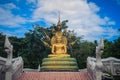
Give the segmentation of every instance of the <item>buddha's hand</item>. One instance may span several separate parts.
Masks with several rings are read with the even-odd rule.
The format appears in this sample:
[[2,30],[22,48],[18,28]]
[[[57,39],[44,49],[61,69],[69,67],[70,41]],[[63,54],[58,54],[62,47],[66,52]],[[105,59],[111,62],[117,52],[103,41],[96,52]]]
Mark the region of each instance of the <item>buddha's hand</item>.
[[56,54],[54,53],[56,52],[52,51],[53,54]]

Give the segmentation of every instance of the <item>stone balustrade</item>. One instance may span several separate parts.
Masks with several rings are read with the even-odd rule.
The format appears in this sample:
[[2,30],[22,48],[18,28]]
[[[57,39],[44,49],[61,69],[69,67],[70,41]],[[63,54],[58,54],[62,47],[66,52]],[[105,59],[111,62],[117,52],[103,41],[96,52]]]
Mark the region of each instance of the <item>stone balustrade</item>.
[[[103,64],[102,71],[100,72],[105,73],[110,73],[112,75],[120,75],[120,59],[115,58],[111,57],[107,58],[101,60]],[[96,80],[97,75],[96,74],[97,70],[96,69],[96,58],[90,57],[88,57],[87,60],[87,68],[88,74],[91,79],[92,80]],[[104,77],[104,75],[101,76]]]
[[7,58],[0,57],[0,80],[15,80],[20,76],[23,71],[23,61],[22,57],[13,58],[13,46],[10,42],[7,36],[5,38],[5,44],[4,45],[5,51],[7,54]]
[[96,63],[96,59],[91,57],[88,57],[87,60],[87,68],[88,74],[91,80],[96,80],[96,74],[95,76],[96,71],[95,67]]
[[0,57],[0,80],[5,80],[5,75],[7,71],[8,73],[8,70],[12,73],[12,80],[16,80],[16,78],[18,78],[21,74],[23,71],[23,61],[21,57],[13,58],[12,61],[12,66],[8,69],[6,68],[5,64],[7,60],[6,58]]
[[12,76],[12,80],[16,80],[22,73],[23,71],[23,61],[22,57],[19,57],[15,59],[13,65],[12,69],[13,68]]

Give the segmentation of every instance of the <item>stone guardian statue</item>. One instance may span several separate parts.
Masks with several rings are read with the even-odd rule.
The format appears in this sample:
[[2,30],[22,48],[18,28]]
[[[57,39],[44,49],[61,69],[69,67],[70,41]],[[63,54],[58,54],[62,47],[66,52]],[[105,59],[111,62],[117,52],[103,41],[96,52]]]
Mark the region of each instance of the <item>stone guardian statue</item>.
[[102,80],[102,70],[103,64],[101,60],[101,56],[103,53],[104,46],[104,42],[102,38],[100,41],[100,43],[97,47],[96,45],[96,68],[95,66],[96,70],[96,80]]
[[4,45],[5,51],[7,54],[7,58],[5,66],[6,67],[5,70],[6,68],[5,80],[12,80],[12,63],[13,49],[13,45],[11,45],[11,43],[9,41],[8,37],[6,35],[5,40],[5,44]]

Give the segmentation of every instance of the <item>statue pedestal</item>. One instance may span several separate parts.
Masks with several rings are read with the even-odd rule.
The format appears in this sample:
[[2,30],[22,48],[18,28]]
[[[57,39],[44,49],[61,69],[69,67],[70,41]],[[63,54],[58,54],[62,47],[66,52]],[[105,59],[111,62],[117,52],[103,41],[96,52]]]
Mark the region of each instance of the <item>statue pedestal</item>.
[[48,55],[48,58],[44,58],[42,62],[41,72],[42,71],[78,71],[78,69],[77,62],[75,58],[71,58],[69,54],[58,54],[60,55],[56,54],[52,54]]
[[47,58],[61,58],[64,57],[62,58],[69,57],[71,56],[69,54],[51,54],[47,56],[49,57]]

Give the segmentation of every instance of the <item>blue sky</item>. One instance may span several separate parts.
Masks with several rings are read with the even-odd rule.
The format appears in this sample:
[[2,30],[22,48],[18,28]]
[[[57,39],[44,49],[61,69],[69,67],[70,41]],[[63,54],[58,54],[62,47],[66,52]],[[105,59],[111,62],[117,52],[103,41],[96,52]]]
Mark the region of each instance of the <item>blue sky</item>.
[[120,0],[1,0],[0,3],[0,32],[2,32],[7,35],[10,35],[20,37],[24,37],[24,33],[32,29],[32,24],[38,24],[44,27],[48,27],[54,23],[56,24],[58,19],[58,13],[60,10],[61,16],[61,20],[69,20],[68,24],[66,24],[70,27],[67,29],[71,30],[73,30],[77,33],[77,37],[78,36],[84,35],[83,39],[91,41],[95,40],[99,40],[99,38],[103,38],[105,39],[112,40],[117,39],[118,36],[120,36],[120,32],[118,32],[118,30],[120,27]]

